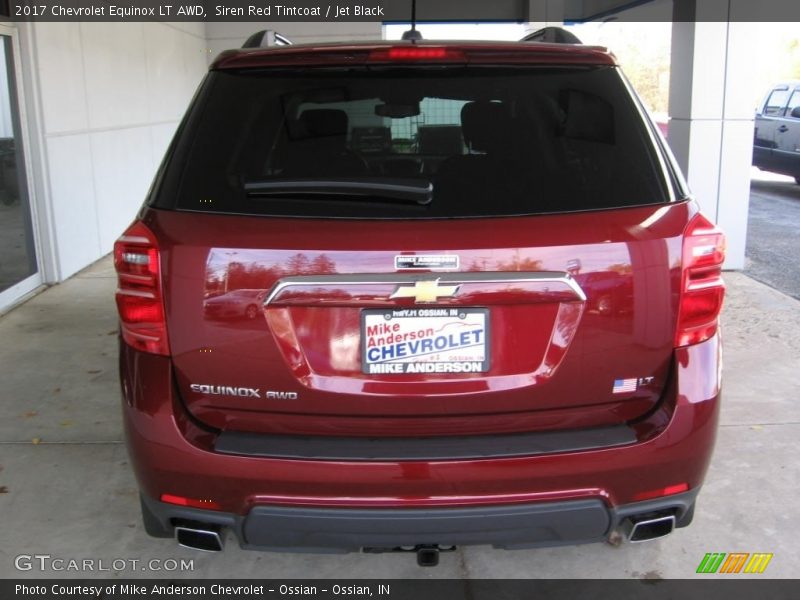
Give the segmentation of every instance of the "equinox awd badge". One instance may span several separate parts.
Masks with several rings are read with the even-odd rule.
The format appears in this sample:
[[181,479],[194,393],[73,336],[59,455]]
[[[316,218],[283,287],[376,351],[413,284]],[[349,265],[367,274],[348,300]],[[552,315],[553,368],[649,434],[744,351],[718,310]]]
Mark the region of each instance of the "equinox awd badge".
[[[216,385],[198,384],[191,384],[190,387],[193,392],[209,395],[219,395],[239,397],[247,397],[262,398],[259,388],[240,387]],[[265,391],[265,399],[290,400],[296,400],[300,398],[298,392],[281,391]]]
[[250,397],[261,398],[259,388],[238,387],[215,385],[195,384],[191,384],[190,388],[193,392],[210,395],[220,395],[242,397]]

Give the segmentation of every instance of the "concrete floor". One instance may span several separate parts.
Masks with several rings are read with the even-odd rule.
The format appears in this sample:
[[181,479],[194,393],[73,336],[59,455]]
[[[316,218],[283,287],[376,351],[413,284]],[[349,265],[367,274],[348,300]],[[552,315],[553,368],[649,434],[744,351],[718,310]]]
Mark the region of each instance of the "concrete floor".
[[795,577],[800,555],[800,510],[796,499],[800,483],[800,463],[796,459],[800,429],[800,302],[740,274],[728,274],[729,295],[725,312],[725,400],[717,449],[692,526],[658,542],[614,547],[606,544],[511,552],[476,546],[443,555],[439,569],[419,569],[410,555],[293,555],[242,551],[230,540],[225,553],[210,555],[179,548],[172,541],[147,538],[140,524],[137,491],[121,437],[116,360],[116,321],[113,299],[114,279],[110,261],[106,258],[68,281],[41,294],[0,319],[0,555],[0,577],[109,576],[109,572],[16,571],[14,561],[19,554],[44,554],[63,559],[104,558],[107,569],[112,560],[193,559],[193,571],[165,573],[128,567],[115,575],[130,577],[157,576],[183,577],[458,578],[690,578],[706,552],[771,552],[775,555],[763,577]]

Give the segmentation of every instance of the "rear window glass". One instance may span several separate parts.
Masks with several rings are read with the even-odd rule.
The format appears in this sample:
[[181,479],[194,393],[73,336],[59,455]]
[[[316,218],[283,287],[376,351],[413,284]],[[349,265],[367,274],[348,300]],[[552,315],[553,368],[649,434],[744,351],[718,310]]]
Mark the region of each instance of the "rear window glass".
[[663,176],[644,123],[616,69],[609,67],[575,68],[374,68],[310,69],[303,72],[263,70],[212,73],[182,132],[169,168],[172,185],[162,189],[155,205],[186,210],[283,216],[366,218],[430,218],[504,216],[598,209],[660,203],[667,200]]

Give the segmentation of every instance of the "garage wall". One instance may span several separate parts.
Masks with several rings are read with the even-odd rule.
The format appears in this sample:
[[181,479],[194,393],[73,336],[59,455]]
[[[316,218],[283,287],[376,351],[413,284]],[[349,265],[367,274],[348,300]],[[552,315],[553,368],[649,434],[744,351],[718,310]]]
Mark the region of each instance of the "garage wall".
[[312,22],[276,22],[264,23],[210,22],[205,25],[208,45],[208,60],[211,61],[220,52],[227,49],[240,47],[248,37],[257,31],[265,29],[271,29],[287,37],[295,44],[319,42],[324,41],[349,41],[380,40],[382,33],[382,24],[378,22],[352,22],[334,23]]
[[[40,241],[47,282],[62,281],[112,250],[113,243],[135,216],[166,147],[210,61],[222,50],[239,46],[254,32],[266,26],[253,23],[38,23],[22,25],[21,38],[25,90],[32,141],[30,151],[40,226]],[[322,41],[381,39],[381,23],[272,23],[268,25],[298,43]]]
[[49,228],[46,252],[53,263],[46,276],[50,280],[63,280],[110,251],[114,241],[135,216],[168,143],[206,69],[206,43],[203,23],[38,23],[29,27],[21,41],[28,46],[25,77],[33,78],[31,88],[37,109],[35,145],[41,146],[35,154],[42,176],[38,204],[44,207]]

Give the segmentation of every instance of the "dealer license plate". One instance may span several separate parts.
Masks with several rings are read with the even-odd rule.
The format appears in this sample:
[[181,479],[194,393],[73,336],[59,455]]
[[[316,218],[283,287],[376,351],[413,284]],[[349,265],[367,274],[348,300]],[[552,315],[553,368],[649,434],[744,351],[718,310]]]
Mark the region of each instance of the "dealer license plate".
[[464,373],[484,372],[489,370],[489,354],[488,308],[437,307],[424,308],[363,310],[361,316],[362,371],[367,374]]

